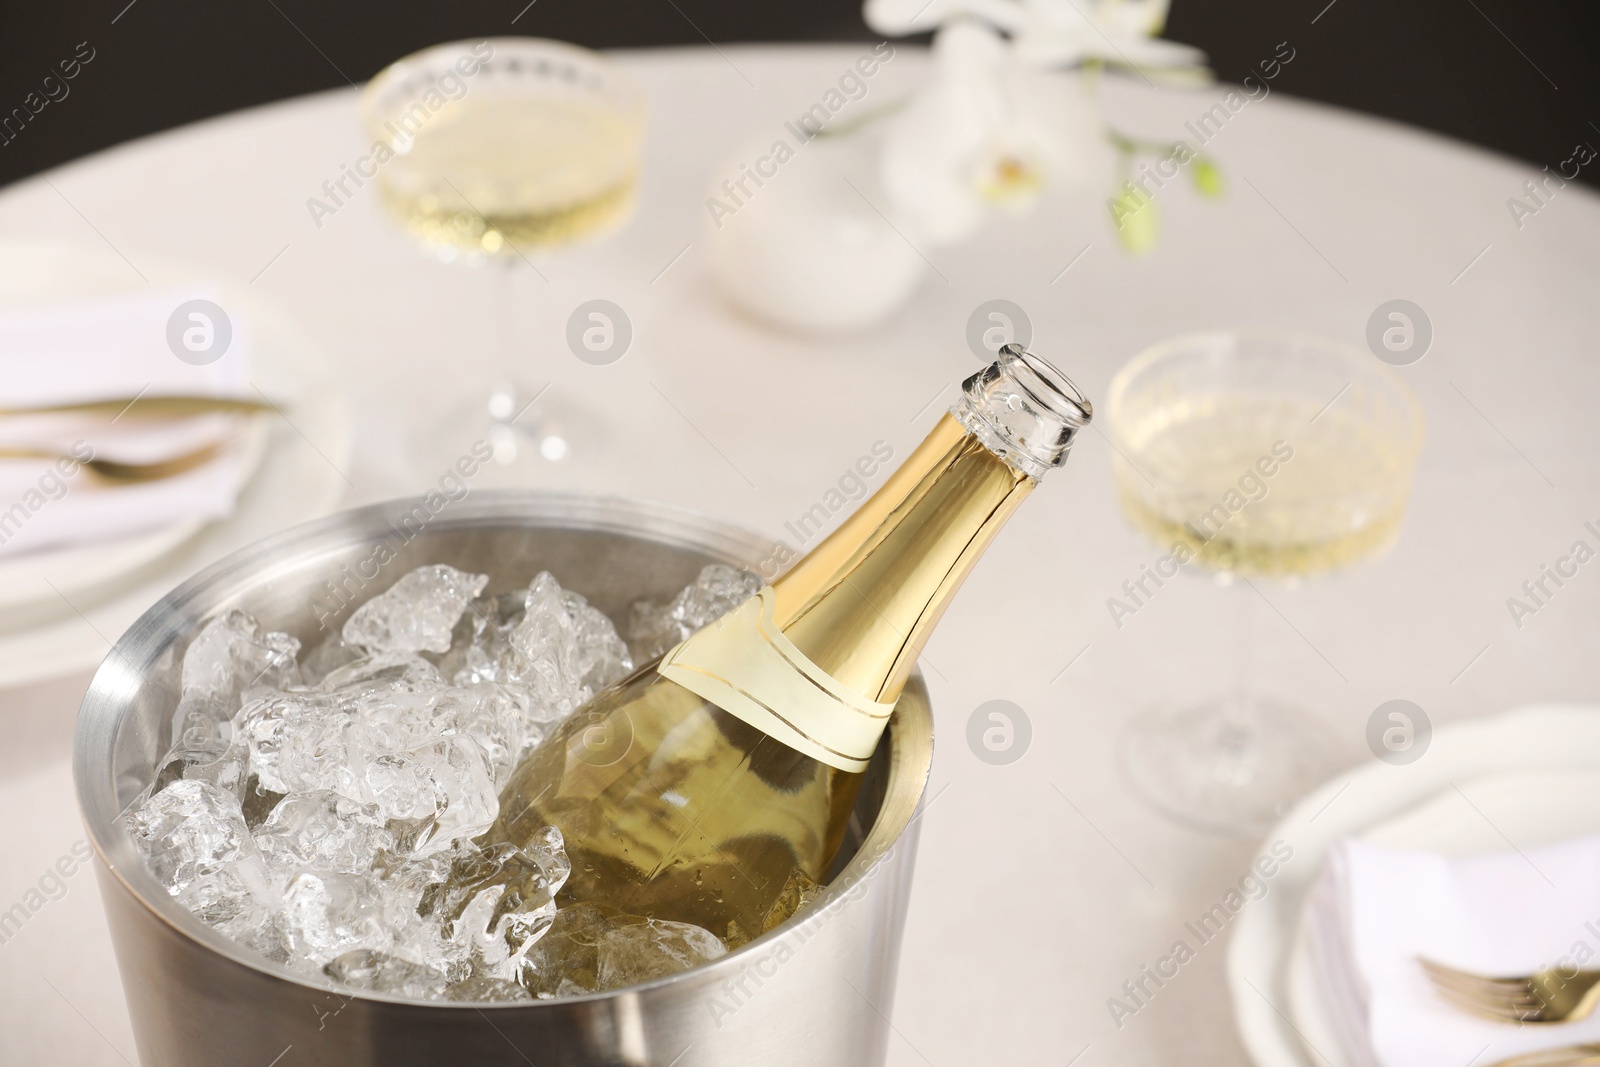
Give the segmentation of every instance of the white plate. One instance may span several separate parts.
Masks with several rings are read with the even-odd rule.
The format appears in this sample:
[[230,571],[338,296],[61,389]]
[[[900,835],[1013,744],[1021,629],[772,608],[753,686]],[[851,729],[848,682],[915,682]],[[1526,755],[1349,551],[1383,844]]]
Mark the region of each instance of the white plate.
[[[186,542],[206,526],[206,519],[185,518],[139,534],[104,541],[64,545],[0,560],[0,608],[8,610],[64,596],[76,599],[101,585],[150,563]],[[229,447],[238,457],[238,484],[240,492],[254,475],[264,456],[269,435],[264,416],[252,416]]]
[[1358,834],[1363,841],[1389,848],[1428,851],[1457,857],[1506,850],[1508,839],[1524,850],[1600,832],[1600,765],[1590,769],[1538,769],[1494,773],[1448,785],[1427,802]]
[[[172,551],[204,527],[204,520],[189,518],[131,536],[93,543],[60,546],[0,560],[0,608],[9,608],[62,596],[75,597],[105,582],[132,571]],[[40,305],[130,294],[147,287],[119,259],[106,251],[50,242],[0,242],[0,310],[28,310]],[[240,437],[238,482],[241,487],[252,477],[264,453],[267,433],[255,418]],[[153,264],[151,277],[158,282],[182,279],[196,280],[205,278],[199,272],[169,265]],[[251,375],[260,360],[251,353]],[[39,579],[47,575],[54,590]]]
[[59,589],[63,595],[74,596],[132,570],[170,551],[197,533],[206,524],[201,518],[189,518],[134,536],[92,543],[67,545],[0,560],[0,610],[21,606],[51,598],[51,591],[37,577],[46,571],[69,576],[70,584]]
[[1229,946],[1228,973],[1237,1024],[1245,1046],[1258,1067],[1345,1067],[1300,945],[1301,914],[1328,847],[1345,836],[1361,836],[1386,845],[1461,853],[1502,849],[1506,843],[1460,796],[1452,782],[1514,839],[1531,846],[1600,830],[1600,805],[1570,803],[1576,798],[1591,800],[1600,789],[1600,708],[1577,705],[1540,705],[1436,729],[1429,750],[1413,765],[1395,766],[1373,761],[1332,780],[1301,802],[1266,838],[1285,841],[1294,851],[1264,898],[1240,915]]
[[[1386,847],[1459,856],[1504,851],[1509,840],[1526,849],[1600,833],[1600,770],[1560,770],[1542,769],[1491,774],[1454,782],[1414,808],[1356,834],[1361,840]],[[1286,983],[1289,1015],[1304,1041],[1331,1067],[1347,1067],[1310,958],[1307,924],[1310,909],[1304,908],[1288,950]]]
[[[153,284],[184,283],[201,278],[251,322],[251,381],[284,410],[257,419],[247,448],[260,454],[253,471],[228,519],[208,524],[183,523],[105,546],[79,546],[62,553],[39,553],[14,560],[18,576],[0,619],[0,687],[19,685],[93,667],[106,655],[110,643],[158,599],[184,579],[228,552],[279,530],[330,511],[342,497],[351,439],[349,408],[328,363],[284,316],[244,286],[235,286],[195,268],[140,259],[141,269]],[[3,302],[9,305],[41,303],[65,297],[126,291],[128,285],[143,288],[121,258],[103,250],[48,243],[0,246],[0,263],[26,261],[38,268],[6,291]],[[59,282],[65,269],[78,283],[69,293]],[[77,567],[85,558],[93,561],[88,576]],[[25,593],[18,588],[24,581],[35,587]],[[4,270],[9,287],[15,270]],[[38,586],[50,595],[39,599]]]

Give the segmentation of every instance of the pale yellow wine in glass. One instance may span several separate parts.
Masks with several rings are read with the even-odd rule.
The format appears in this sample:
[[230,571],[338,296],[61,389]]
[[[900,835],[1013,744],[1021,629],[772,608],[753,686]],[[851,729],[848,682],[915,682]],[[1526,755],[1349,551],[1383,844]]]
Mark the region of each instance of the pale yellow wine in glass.
[[642,93],[630,78],[599,54],[560,42],[531,39],[492,39],[436,46],[397,62],[374,79],[362,97],[363,124],[374,145],[386,145],[393,157],[377,167],[377,190],[387,211],[420,240],[447,257],[454,251],[510,257],[532,247],[564,244],[618,225],[630,210],[638,177],[645,111]]
[[[369,186],[387,214],[440,260],[499,266],[492,348],[496,364],[485,381],[435,428],[419,434],[429,455],[414,457],[422,470],[446,469],[474,440],[487,439],[505,475],[488,481],[526,483],[529,463],[560,462],[585,441],[591,447],[604,438],[598,414],[561,395],[541,395],[548,380],[518,348],[515,326],[514,274],[542,272],[537,264],[563,246],[597,237],[624,224],[632,212],[640,168],[646,109],[643,92],[625,72],[599,53],[560,42],[530,38],[494,38],[437,45],[400,60],[378,74],[362,93],[360,111],[368,149],[335,192]],[[470,379],[475,371],[469,338],[456,374]]]
[[1207,570],[1238,587],[1234,693],[1149,716],[1124,735],[1122,765],[1137,789],[1157,806],[1182,820],[1215,829],[1253,833],[1273,821],[1330,770],[1316,717],[1296,705],[1255,691],[1248,676],[1252,617],[1269,585],[1337,570],[1386,550],[1400,533],[1423,429],[1420,411],[1400,375],[1366,352],[1316,337],[1216,331],[1170,340],[1136,357],[1115,377],[1107,404],[1119,499],[1126,517],[1155,544],[1151,563],[1117,597],[1137,611],[1183,570]]

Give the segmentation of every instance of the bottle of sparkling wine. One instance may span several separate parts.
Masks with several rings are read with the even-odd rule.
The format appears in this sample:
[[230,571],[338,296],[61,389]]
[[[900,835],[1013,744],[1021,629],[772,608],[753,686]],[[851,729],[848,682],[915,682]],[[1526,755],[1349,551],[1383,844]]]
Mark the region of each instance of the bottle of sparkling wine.
[[697,924],[735,944],[763,932],[799,878],[821,881],[841,843],[858,785],[923,645],[956,590],[999,529],[1044,474],[1064,462],[1073,439],[1092,416],[1091,406],[1063,374],[1017,345],[1007,345],[997,362],[965,381],[963,398],[877,493],[818,546],[754,598],[598,695],[553,732],[520,766],[502,793],[500,818],[481,840],[525,845],[549,825],[561,829],[573,867],[560,902],[590,901],[638,915]]

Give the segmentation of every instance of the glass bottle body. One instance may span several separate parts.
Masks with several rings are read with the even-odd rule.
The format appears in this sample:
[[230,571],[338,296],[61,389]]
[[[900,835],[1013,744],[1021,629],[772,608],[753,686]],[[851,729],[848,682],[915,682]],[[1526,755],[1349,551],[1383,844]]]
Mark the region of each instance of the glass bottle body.
[[561,829],[573,867],[561,902],[600,901],[626,912],[704,926],[732,943],[749,939],[787,916],[774,912],[795,874],[819,883],[841,842],[861,776],[836,769],[784,745],[662,675],[650,663],[605,692],[563,724],[516,773],[504,791],[500,819],[489,833],[495,840],[526,841],[548,824]]

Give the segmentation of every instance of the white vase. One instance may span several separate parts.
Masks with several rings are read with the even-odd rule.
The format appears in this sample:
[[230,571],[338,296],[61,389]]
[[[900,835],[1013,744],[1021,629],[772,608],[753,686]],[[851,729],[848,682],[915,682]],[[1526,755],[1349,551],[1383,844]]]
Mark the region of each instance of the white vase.
[[712,219],[713,272],[726,297],[742,310],[780,328],[807,333],[836,334],[867,328],[886,319],[911,297],[928,265],[893,222],[894,213],[878,179],[878,137],[871,131],[815,136],[801,142],[789,125],[780,140],[762,146],[753,142],[724,167],[706,207]]

